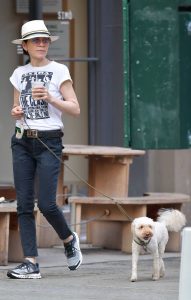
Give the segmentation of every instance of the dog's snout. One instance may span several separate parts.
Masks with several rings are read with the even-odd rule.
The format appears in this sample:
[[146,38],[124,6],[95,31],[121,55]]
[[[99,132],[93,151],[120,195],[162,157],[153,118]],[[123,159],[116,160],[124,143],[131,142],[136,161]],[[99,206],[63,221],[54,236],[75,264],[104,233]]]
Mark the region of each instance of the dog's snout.
[[148,239],[152,237],[153,235],[152,231],[147,231],[149,232],[145,232],[144,235],[144,239]]
[[147,232],[145,236],[149,238],[150,236],[151,238],[152,234],[150,231],[148,234]]

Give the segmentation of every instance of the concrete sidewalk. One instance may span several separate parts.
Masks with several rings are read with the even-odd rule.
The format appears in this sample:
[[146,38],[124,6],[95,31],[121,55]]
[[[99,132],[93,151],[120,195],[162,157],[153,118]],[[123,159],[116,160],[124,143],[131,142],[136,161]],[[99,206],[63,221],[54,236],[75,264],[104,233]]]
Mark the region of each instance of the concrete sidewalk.
[[158,281],[151,281],[152,265],[152,260],[150,255],[143,255],[140,257],[139,270],[139,280],[135,283],[131,283],[129,279],[131,272],[131,256],[119,251],[107,250],[89,247],[86,245],[82,245],[83,259],[83,264],[78,270],[70,272],[66,266],[66,261],[62,247],[58,247],[46,249],[39,249],[39,260],[41,272],[43,278],[39,280],[16,280],[7,278],[6,274],[8,269],[18,265],[10,263],[7,267],[0,266],[0,300],[18,300],[28,300],[38,299],[43,300],[53,299],[62,300],[88,300],[92,299],[101,300],[124,300],[138,300],[142,299],[153,300],[178,300],[179,281],[180,253],[165,253],[166,276]]

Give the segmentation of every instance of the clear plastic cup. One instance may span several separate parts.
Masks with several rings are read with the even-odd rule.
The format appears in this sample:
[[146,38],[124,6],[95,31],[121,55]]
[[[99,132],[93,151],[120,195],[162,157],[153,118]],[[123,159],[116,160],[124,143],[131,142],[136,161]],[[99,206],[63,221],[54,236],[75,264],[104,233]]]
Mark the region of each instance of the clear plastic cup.
[[32,85],[32,89],[35,88],[45,87],[44,86],[44,82],[38,81],[34,81],[30,84]]
[[[44,87],[44,82],[38,81],[34,81],[31,83],[32,89],[32,95],[33,93],[33,89],[35,88],[39,88]],[[38,98],[37,97],[33,97],[34,100],[38,100]]]

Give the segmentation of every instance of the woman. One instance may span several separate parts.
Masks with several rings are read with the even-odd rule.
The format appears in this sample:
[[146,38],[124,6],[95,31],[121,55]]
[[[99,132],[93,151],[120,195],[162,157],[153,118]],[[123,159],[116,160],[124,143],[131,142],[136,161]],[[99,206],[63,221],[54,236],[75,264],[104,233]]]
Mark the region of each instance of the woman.
[[56,204],[56,192],[62,148],[63,125],[61,117],[63,112],[75,116],[80,115],[80,107],[75,93],[73,89],[70,74],[66,66],[50,60],[46,57],[50,43],[57,40],[58,36],[51,36],[42,20],[34,20],[23,24],[21,32],[22,38],[11,42],[15,44],[21,44],[24,50],[29,56],[29,63],[16,69],[10,78],[11,83],[14,87],[14,102],[11,114],[16,120],[16,126],[15,133],[12,138],[12,143],[13,169],[15,186],[17,195],[17,209],[21,240],[25,261],[17,267],[8,271],[7,276],[11,278],[41,278],[39,266],[36,261],[38,254],[37,250],[35,224],[34,213],[34,187],[37,175],[38,189],[37,196],[39,209],[47,220],[53,227],[64,244],[68,266],[70,270],[76,270],[80,265],[82,261],[82,256],[79,244],[79,239],[76,233],[71,231],[66,222],[62,211]]

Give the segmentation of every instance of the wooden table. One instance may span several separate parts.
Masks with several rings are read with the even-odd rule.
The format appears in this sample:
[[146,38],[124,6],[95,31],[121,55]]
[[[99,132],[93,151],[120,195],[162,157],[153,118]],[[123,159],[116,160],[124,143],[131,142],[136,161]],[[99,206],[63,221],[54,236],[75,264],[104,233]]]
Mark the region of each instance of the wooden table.
[[[63,152],[63,159],[68,160],[72,156],[84,156],[88,161],[88,183],[96,189],[88,187],[88,196],[103,196],[102,193],[109,196],[114,197],[127,197],[128,194],[130,166],[134,158],[145,154],[145,151],[139,150],[134,150],[127,148],[120,147],[102,146],[71,145],[65,145]],[[107,223],[97,222],[90,223],[87,227],[87,242],[94,244],[94,238],[96,241],[102,238],[102,246],[107,248],[108,242],[102,237],[107,236],[112,236],[113,244],[114,249],[117,242],[117,236],[119,232],[119,225],[117,222],[109,221]],[[62,171],[59,182],[63,185],[63,173]],[[98,232],[98,236],[94,236],[96,235],[91,232]]]
[[[85,156],[88,160],[89,172],[88,179],[88,183],[93,186],[97,190],[103,193],[113,197],[123,197],[127,196],[128,192],[129,174],[129,169],[130,165],[135,157],[140,156],[145,154],[145,152],[141,150],[133,150],[128,148],[105,146],[69,145],[65,145],[63,152],[63,158],[68,160],[70,156]],[[91,188],[89,188],[89,196],[101,195],[98,192]],[[61,174],[60,180],[62,185],[63,179],[63,175]]]

